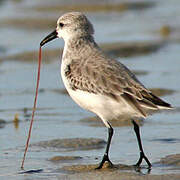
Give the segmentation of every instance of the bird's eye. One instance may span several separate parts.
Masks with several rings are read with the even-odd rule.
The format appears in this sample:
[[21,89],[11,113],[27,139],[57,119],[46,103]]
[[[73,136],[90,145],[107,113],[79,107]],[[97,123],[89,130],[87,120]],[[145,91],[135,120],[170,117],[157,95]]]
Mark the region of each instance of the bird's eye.
[[61,28],[65,25],[63,23],[59,23],[59,25]]

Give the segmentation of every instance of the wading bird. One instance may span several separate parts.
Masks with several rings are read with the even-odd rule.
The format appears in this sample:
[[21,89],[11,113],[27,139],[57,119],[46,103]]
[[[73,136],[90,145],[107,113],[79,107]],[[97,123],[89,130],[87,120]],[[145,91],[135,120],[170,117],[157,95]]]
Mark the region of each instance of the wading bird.
[[151,169],[151,164],[143,151],[138,124],[135,122],[134,117],[141,117],[146,118],[151,111],[155,111],[161,109],[168,109],[172,106],[156,96],[142,84],[128,68],[119,62],[107,56],[99,47],[93,38],[94,30],[92,25],[85,15],[79,12],[71,12],[65,14],[58,19],[56,29],[54,31],[41,41],[40,46],[42,46],[48,42],[56,38],[63,38],[65,43],[62,57],[61,74],[64,84],[69,94],[76,103],[83,108],[92,112],[101,118],[108,130],[108,140],[104,155],[97,169],[101,169],[106,160],[112,167],[113,165],[109,158],[109,150],[111,141],[113,134],[113,129],[109,121],[115,118],[121,120],[120,116],[126,116],[131,118],[137,138],[140,152],[140,157],[135,166],[139,167],[143,158]]

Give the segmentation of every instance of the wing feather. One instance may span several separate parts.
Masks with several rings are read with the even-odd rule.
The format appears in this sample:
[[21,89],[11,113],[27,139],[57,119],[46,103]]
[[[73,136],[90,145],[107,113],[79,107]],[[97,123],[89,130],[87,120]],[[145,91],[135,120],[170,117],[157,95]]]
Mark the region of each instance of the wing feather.
[[112,59],[100,56],[96,61],[90,59],[82,60],[72,60],[70,64],[68,65],[67,72],[65,72],[66,76],[69,81],[70,86],[75,90],[77,89],[88,92],[98,94],[103,94],[108,96],[118,101],[118,96],[122,96],[130,105],[145,117],[147,115],[142,106],[146,106],[148,108],[157,109],[158,105],[162,105],[166,106],[170,104],[166,103],[159,98],[153,95],[150,90],[147,89],[140,83],[132,72],[122,64]]
[[67,69],[66,75],[69,80],[70,85],[74,88],[72,89],[78,89],[98,94],[99,93],[105,94],[110,93],[118,96],[124,93],[130,94],[130,95],[139,100],[143,99],[141,92],[146,92],[147,95],[150,91],[145,88],[136,78],[134,74],[129,71],[124,65],[116,61],[112,60],[103,61],[99,62],[99,61],[91,63],[91,61],[82,64],[77,62],[81,62],[83,61],[74,60],[69,65]]

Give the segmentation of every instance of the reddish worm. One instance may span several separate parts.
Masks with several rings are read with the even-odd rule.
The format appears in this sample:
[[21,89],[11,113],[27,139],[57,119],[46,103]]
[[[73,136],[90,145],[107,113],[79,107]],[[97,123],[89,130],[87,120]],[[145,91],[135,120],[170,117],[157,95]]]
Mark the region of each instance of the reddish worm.
[[21,169],[24,169],[24,163],[26,156],[26,155],[28,148],[31,135],[32,127],[34,119],[34,117],[36,109],[37,99],[39,86],[40,76],[41,61],[42,57],[41,51],[41,47],[40,45],[39,52],[38,67],[37,81],[36,88],[35,96],[34,100],[34,104],[32,112],[32,116],[29,129],[28,135],[25,148],[24,154],[21,166]]

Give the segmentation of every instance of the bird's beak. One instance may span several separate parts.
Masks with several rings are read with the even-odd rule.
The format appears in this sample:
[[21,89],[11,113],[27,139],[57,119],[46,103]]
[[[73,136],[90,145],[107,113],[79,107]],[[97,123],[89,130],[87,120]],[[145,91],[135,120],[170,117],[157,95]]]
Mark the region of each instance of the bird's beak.
[[40,45],[41,47],[48,42],[58,37],[57,35],[57,31],[55,30],[47,36],[41,41]]

